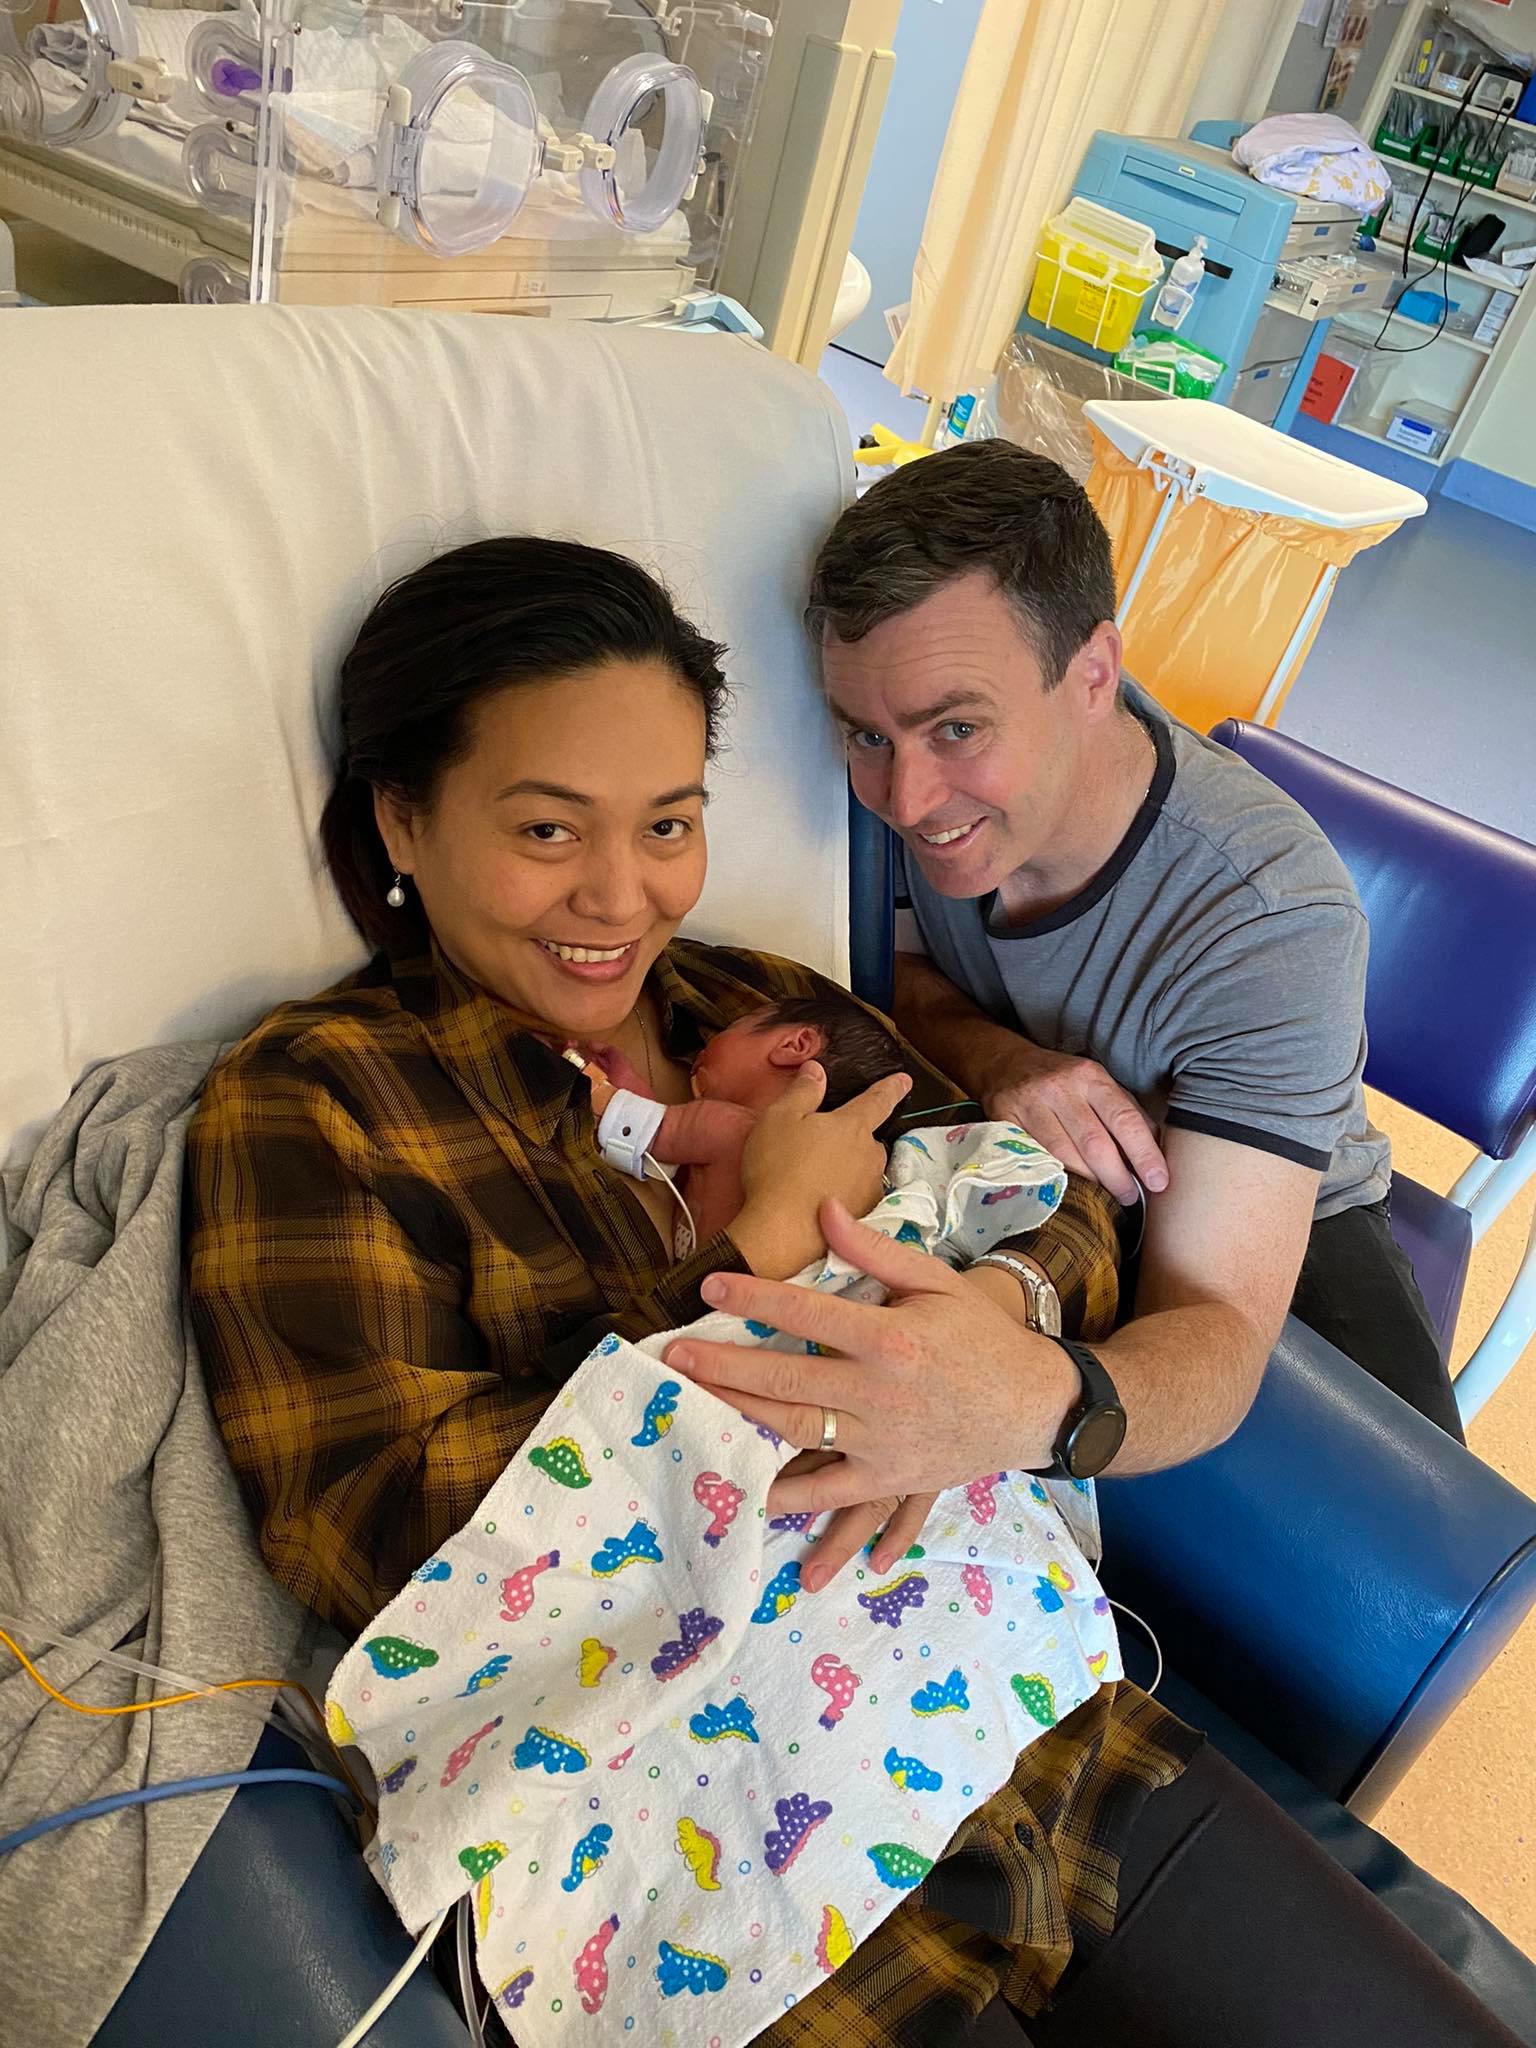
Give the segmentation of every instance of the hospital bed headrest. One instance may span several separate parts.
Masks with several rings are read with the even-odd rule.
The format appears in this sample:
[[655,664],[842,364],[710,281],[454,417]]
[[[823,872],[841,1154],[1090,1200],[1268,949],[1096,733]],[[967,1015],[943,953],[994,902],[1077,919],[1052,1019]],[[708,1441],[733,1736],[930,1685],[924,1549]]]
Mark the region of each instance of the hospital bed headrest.
[[691,931],[788,953],[841,975],[847,962],[846,805],[842,758],[820,705],[799,617],[812,553],[844,501],[849,458],[843,418],[813,378],[741,340],[711,335],[369,309],[171,307],[23,311],[6,317],[0,428],[6,486],[0,498],[0,1159],[16,1158],[92,1061],[145,1043],[239,1033],[280,998],[322,987],[362,957],[316,858],[316,826],[331,763],[330,695],[339,656],[381,586],[447,546],[516,530],[574,537],[631,553],[664,576],[687,613],[728,646],[735,698],[709,816],[712,879]]

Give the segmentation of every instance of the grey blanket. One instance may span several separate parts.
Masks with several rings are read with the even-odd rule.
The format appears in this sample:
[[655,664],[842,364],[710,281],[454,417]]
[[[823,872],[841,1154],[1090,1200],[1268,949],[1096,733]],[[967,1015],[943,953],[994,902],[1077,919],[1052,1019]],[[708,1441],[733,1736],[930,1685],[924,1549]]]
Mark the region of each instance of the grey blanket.
[[[90,1072],[42,1138],[30,1166],[5,1184],[9,1261],[0,1272],[0,1626],[13,1616],[205,1680],[288,1672],[308,1647],[309,1618],[266,1574],[210,1409],[182,1298],[180,1216],[184,1136],[196,1096],[220,1048],[203,1044],[162,1048],[110,1061]],[[114,2002],[232,1795],[176,1798],[63,1829],[0,1858],[1,2043],[53,2048],[86,2044]],[[134,1786],[245,1768],[263,1727],[251,1710],[202,1701],[115,1719],[84,1718],[48,1701],[0,1645],[0,1837],[45,1814]],[[80,1650],[46,1649],[24,1629],[20,1640],[58,1688],[102,1706],[155,1696],[151,1683]]]

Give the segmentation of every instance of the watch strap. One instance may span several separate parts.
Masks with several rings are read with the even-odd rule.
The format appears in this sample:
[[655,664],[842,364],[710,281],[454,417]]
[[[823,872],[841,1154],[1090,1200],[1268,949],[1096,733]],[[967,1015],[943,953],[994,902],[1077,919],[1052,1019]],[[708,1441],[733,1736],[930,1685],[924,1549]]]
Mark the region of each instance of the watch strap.
[[1088,1346],[1074,1339],[1058,1335],[1053,1340],[1065,1351],[1079,1371],[1082,1381],[1082,1397],[1070,1413],[1063,1428],[1064,1437],[1082,1413],[1093,1407],[1119,1404],[1119,1395],[1112,1379],[1099,1358]]
[[1096,1410],[1111,1408],[1124,1412],[1117,1390],[1109,1373],[1095,1352],[1078,1340],[1057,1335],[1052,1340],[1067,1354],[1079,1372],[1081,1385],[1080,1398],[1067,1410],[1054,1444],[1052,1464],[1045,1469],[1050,1476],[1072,1480],[1080,1476],[1071,1469],[1070,1456],[1076,1432],[1085,1419]]
[[1028,1323],[1032,1330],[1051,1337],[1059,1337],[1061,1330],[1060,1302],[1053,1284],[1020,1258],[1005,1250],[995,1250],[981,1255],[971,1262],[974,1267],[987,1266],[1006,1271],[1017,1279],[1026,1297]]

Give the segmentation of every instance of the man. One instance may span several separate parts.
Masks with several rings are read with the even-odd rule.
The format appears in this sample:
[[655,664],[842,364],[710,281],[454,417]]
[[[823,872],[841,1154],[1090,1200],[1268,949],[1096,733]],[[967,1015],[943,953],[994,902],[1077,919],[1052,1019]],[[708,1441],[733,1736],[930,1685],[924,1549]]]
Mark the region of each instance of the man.
[[1102,1348],[1124,1406],[1143,1434],[1187,1455],[1217,1440],[1246,1410],[1287,1307],[1450,1433],[1461,1434],[1435,1331],[1388,1222],[1389,1145],[1367,1120],[1361,1085],[1367,926],[1349,877],[1321,832],[1298,807],[1234,755],[1179,724],[1122,677],[1109,538],[1082,489],[1055,463],[1000,440],[960,447],[900,470],[843,513],[817,560],[808,611],[859,799],[900,834],[905,877],[897,934],[896,1020],[916,1044],[996,1115],[1008,1117],[1126,1203],[1148,1193],[1133,1321]]
[[[876,1575],[898,1568],[939,1490],[1000,1469],[1129,1475],[1179,1463],[1223,1440],[1245,1414],[1303,1267],[1300,1299],[1322,1326],[1455,1422],[1428,1324],[1376,1207],[1386,1190],[1386,1146],[1362,1115],[1364,921],[1340,865],[1306,818],[1252,771],[1121,688],[1108,542],[1083,493],[1051,463],[996,442],[931,457],[879,485],[838,523],[817,563],[810,610],[860,796],[902,835],[913,914],[904,927],[896,1009],[909,1034],[993,1110],[1017,1116],[1073,1166],[1129,1197],[1138,1176],[1151,1192],[1132,1317],[1089,1345],[1056,1336],[1027,1238],[962,1274],[823,1205],[829,1247],[884,1285],[883,1307],[725,1271],[701,1284],[706,1302],[805,1341],[803,1353],[681,1337],[665,1361],[798,1450],[768,1490],[768,1514],[830,1516],[807,1551],[797,1590],[819,1600],[862,1546]],[[760,2037],[763,2048],[876,2041],[949,2048],[998,1994],[1043,2048],[1393,2043],[1395,2048],[1514,2040],[1392,1916],[1220,1754],[1123,1679],[1078,1704],[1022,1755],[920,1886],[821,1985]],[[801,1073],[799,1110],[814,1113],[820,1082]]]

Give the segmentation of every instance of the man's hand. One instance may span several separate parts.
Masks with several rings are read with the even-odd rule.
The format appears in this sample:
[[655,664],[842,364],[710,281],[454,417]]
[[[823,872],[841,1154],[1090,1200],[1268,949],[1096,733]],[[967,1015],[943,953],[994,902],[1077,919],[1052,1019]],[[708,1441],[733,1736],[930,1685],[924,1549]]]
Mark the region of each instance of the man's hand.
[[1063,1417],[1078,1393],[1079,1375],[1058,1345],[1032,1333],[937,1260],[855,1222],[840,1202],[827,1201],[820,1215],[830,1248],[893,1291],[890,1303],[878,1307],[739,1274],[714,1274],[702,1285],[703,1298],[730,1314],[760,1320],[838,1355],[812,1356],[683,1338],[668,1348],[664,1361],[802,1450],[820,1444],[824,1406],[838,1415],[837,1455],[815,1470],[785,1468],[769,1490],[770,1511],[818,1513],[929,1493],[1003,1469],[1048,1466]]
[[961,1082],[994,1118],[1015,1121],[1075,1174],[1094,1180],[1127,1206],[1137,1199],[1136,1179],[1156,1194],[1168,1186],[1168,1168],[1152,1127],[1136,1101],[1095,1062],[1039,1048],[1014,1029],[986,1015],[924,957],[898,952],[895,963],[895,1020],[903,1031],[941,1070]]
[[1013,1044],[996,1062],[996,1078],[980,1097],[989,1117],[1015,1122],[1073,1173],[1093,1179],[1127,1206],[1138,1200],[1137,1180],[1151,1193],[1161,1193],[1168,1185],[1168,1168],[1153,1128],[1136,1100],[1094,1061],[1043,1050],[1012,1033]]

